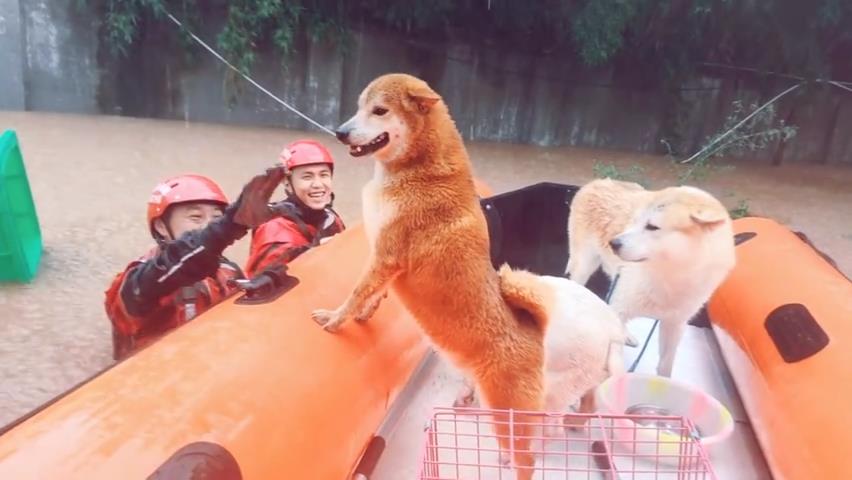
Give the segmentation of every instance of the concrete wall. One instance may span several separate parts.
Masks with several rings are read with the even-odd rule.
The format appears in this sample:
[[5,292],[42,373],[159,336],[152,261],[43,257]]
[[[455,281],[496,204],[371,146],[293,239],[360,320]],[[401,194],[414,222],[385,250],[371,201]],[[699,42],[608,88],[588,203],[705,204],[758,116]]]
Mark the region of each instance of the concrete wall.
[[[389,72],[408,72],[422,77],[443,94],[465,139],[527,143],[545,146],[568,145],[662,152],[661,138],[677,139],[688,153],[697,149],[723,122],[735,98],[765,101],[787,87],[788,83],[709,75],[673,89],[641,86],[628,69],[591,71],[566,63],[557,52],[540,56],[512,54],[494,49],[463,44],[437,44],[358,27],[345,52],[300,36],[293,56],[283,60],[271,53],[260,55],[252,72],[257,81],[325,126],[335,126],[353,113],[358,93],[375,76]],[[76,0],[0,0],[0,60],[11,67],[11,75],[0,77],[0,108],[110,114],[307,129],[311,126],[246,83],[236,83],[225,67],[204,51],[196,48],[191,59],[175,46],[176,28],[169,22],[146,22],[138,45],[127,58],[115,59],[99,41],[96,14],[76,7]],[[776,147],[760,152],[762,160],[852,164],[852,141],[846,133],[852,130],[852,95],[835,89],[812,89],[779,103],[779,115],[801,128],[798,137],[783,149]],[[215,46],[215,37],[224,19],[214,17],[196,32]],[[236,87],[243,92],[229,103]]]
[[44,0],[36,1],[20,0],[20,17],[22,25],[25,65],[24,79],[25,85],[25,101],[27,110],[44,110],[81,113],[98,113],[96,100],[99,73],[96,54],[98,46],[97,29],[95,17],[77,10],[75,0],[66,1]]
[[0,109],[15,110],[23,110],[25,106],[23,36],[21,29],[22,25],[20,15],[20,6],[18,0],[0,0],[0,71],[4,72],[0,76]]

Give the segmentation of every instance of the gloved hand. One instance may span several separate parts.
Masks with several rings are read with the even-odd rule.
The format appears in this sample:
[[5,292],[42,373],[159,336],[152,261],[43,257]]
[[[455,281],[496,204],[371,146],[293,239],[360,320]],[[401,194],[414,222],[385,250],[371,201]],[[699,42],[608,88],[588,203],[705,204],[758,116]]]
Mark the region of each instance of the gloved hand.
[[268,290],[281,285],[285,276],[287,269],[286,265],[275,265],[264,270],[250,279],[231,279],[228,281],[229,285],[237,287],[247,292],[252,293]]
[[244,187],[238,199],[225,208],[223,216],[210,223],[203,231],[200,243],[217,254],[221,254],[224,249],[235,241],[245,236],[249,228],[253,228],[273,218],[276,214],[268,203],[271,196],[277,186],[285,176],[285,171],[283,167],[277,166],[267,169],[265,173],[253,177]]
[[[221,251],[209,249],[204,245],[205,237],[205,230],[194,230],[186,233],[177,239],[166,244],[159,255],[154,259],[159,268],[165,273],[172,270],[178,279],[176,285],[181,286],[214,276],[220,267],[220,259]],[[178,269],[173,270],[177,265]]]
[[256,227],[268,221],[276,214],[269,206],[269,201],[273,192],[285,177],[286,173],[284,166],[276,166],[267,169],[265,173],[254,177],[245,185],[238,199],[226,208],[225,215],[238,224],[250,228]]
[[130,272],[122,287],[121,294],[127,313],[137,316],[144,316],[158,305],[158,299],[173,292],[179,288],[191,285],[205,278],[214,276],[220,267],[220,251],[211,250],[204,243],[207,231],[189,231],[177,239],[164,244],[156,256],[140,264]]

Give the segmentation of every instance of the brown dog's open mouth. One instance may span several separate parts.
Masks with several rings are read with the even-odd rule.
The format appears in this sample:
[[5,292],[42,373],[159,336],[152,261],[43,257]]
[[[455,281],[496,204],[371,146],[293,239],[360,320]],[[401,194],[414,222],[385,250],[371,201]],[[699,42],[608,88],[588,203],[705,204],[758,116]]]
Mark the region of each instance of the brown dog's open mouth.
[[364,156],[379,150],[388,144],[389,140],[389,136],[387,132],[384,132],[366,144],[362,145],[350,145],[349,154],[355,157]]

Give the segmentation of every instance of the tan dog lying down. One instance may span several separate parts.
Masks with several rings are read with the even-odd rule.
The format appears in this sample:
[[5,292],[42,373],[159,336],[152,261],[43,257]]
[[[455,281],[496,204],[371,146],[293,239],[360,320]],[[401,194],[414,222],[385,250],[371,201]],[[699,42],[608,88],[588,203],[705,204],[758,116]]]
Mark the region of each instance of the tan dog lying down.
[[[390,285],[437,348],[476,380],[487,406],[500,409],[540,410],[543,403],[544,317],[524,313],[516,315],[501,297],[500,278],[490,262],[487,226],[475,191],[469,159],[459,134],[441,97],[422,81],[409,75],[395,74],[375,78],[360,95],[358,112],[338,129],[338,139],[349,145],[351,156],[373,155],[376,161],[374,178],[363,188],[363,218],[371,249],[366,269],[350,296],[336,310],[316,310],[312,317],[331,332],[350,319],[365,321],[371,316]],[[529,440],[516,437],[514,459],[520,479],[531,479],[534,457],[528,452]],[[504,437],[501,447],[508,451],[508,427],[502,426],[496,433]],[[525,303],[541,305],[548,299],[530,298]],[[517,428],[515,435],[527,435],[526,428]]]
[[568,225],[570,256],[566,270],[572,280],[584,285],[600,265],[611,278],[618,272],[620,278],[609,302],[624,322],[639,316],[646,316],[660,320],[660,357],[657,369],[658,374],[670,377],[677,347],[685,325],[699,310],[735,265],[735,255],[731,219],[725,207],[709,193],[693,187],[672,187],[657,191],[649,191],[634,183],[604,179],[592,181],[581,188],[572,201]]

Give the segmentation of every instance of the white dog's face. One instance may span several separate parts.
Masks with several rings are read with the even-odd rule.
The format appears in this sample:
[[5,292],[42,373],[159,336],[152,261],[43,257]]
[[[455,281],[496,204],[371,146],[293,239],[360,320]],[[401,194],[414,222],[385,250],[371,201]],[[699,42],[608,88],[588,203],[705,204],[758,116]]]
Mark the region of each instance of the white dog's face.
[[640,262],[668,254],[689,251],[690,238],[685,232],[667,225],[664,219],[664,214],[662,207],[640,211],[624,231],[613,239],[610,245],[615,253],[623,260],[631,262]]
[[349,146],[350,155],[357,157],[373,154],[379,161],[388,164],[404,156],[410,149],[412,141],[423,129],[430,109],[440,98],[431,90],[425,82],[406,75],[392,74],[377,78],[361,93],[358,102],[358,112],[337,129],[336,134],[339,140]]
[[728,212],[719,204],[714,201],[708,201],[705,195],[698,196],[688,187],[679,187],[670,194],[653,203],[646,208],[638,211],[625,230],[610,242],[611,249],[624,261],[635,262],[662,260],[681,260],[695,254],[705,239],[719,226],[729,220]]

